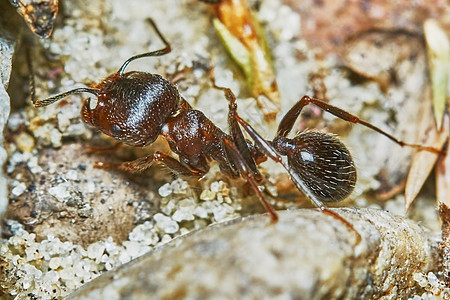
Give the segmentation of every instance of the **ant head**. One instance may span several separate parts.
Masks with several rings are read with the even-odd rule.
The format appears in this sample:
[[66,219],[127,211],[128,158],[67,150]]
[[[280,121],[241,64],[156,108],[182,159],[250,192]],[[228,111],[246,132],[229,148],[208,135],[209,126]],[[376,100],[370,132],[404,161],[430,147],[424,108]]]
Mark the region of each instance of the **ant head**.
[[120,75],[116,73],[108,77],[95,87],[97,91],[98,97],[96,100],[90,99],[85,100],[81,110],[81,114],[84,121],[119,141],[134,146],[144,146],[154,142],[160,133],[162,127],[168,118],[176,112],[178,108],[180,97],[178,90],[169,82],[158,75],[141,72],[131,72]]
[[299,176],[310,192],[314,194],[319,201],[324,202],[336,202],[345,199],[353,191],[356,180],[356,170],[353,161],[349,152],[345,145],[334,135],[316,131],[309,131],[298,134],[294,139],[287,141],[286,154],[288,158],[289,165],[293,170]]

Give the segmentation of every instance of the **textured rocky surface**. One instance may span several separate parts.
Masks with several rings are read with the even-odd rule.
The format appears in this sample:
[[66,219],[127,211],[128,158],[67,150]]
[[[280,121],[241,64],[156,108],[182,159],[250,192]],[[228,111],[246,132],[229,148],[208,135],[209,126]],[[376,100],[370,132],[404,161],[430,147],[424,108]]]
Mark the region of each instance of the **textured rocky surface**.
[[[101,274],[142,255],[178,236],[211,224],[264,211],[258,202],[252,198],[242,180],[231,180],[220,174],[216,165],[201,181],[175,179],[156,166],[141,176],[129,176],[121,172],[93,169],[93,161],[119,162],[143,156],[154,150],[167,151],[167,145],[156,144],[154,149],[132,149],[126,146],[110,154],[86,153],[89,147],[110,145],[111,141],[82,123],[80,117],[81,96],[75,95],[48,107],[37,109],[29,106],[27,63],[15,63],[24,79],[17,83],[22,92],[12,96],[15,106],[8,124],[8,149],[10,157],[6,168],[10,185],[10,208],[5,228],[10,237],[0,242],[0,292],[16,298],[62,299],[74,290]],[[142,59],[130,65],[129,70],[142,70],[160,74],[175,82],[184,97],[223,129],[227,131],[227,103],[222,92],[211,88],[207,70],[213,67],[218,85],[229,87],[238,95],[239,113],[267,138],[272,138],[277,123],[267,124],[242,82],[243,77],[229,59],[211,24],[209,7],[197,0],[126,1],[116,0],[74,0],[62,2],[60,18],[50,39],[37,43],[31,50],[36,71],[36,93],[41,98],[98,81],[117,70],[124,60],[136,54],[157,49],[163,46],[146,19],[153,18],[173,48],[172,53],[159,58]],[[316,212],[282,213],[286,220],[273,227],[265,226],[269,219],[260,217],[207,229],[218,242],[228,246],[198,246],[191,255],[221,257],[222,261],[205,259],[211,266],[184,257],[172,243],[140,261],[149,261],[150,270],[159,270],[160,278],[152,278],[161,285],[160,293],[171,299],[187,290],[176,285],[188,279],[203,278],[197,268],[214,268],[211,279],[219,293],[233,288],[219,281],[239,273],[244,276],[229,279],[228,285],[234,280],[241,295],[256,286],[267,296],[282,295],[284,283],[295,296],[299,290],[292,278],[276,272],[281,266],[295,275],[311,269],[307,267],[293,268],[308,259],[317,266],[301,287],[307,287],[316,282],[316,295],[388,295],[406,293],[416,280],[421,287],[436,286],[435,277],[425,273],[428,268],[418,263],[410,268],[415,258],[405,261],[398,251],[381,253],[385,235],[392,243],[402,231],[378,231],[371,221],[353,221],[357,230],[367,226],[371,237],[356,245],[355,234],[339,222]],[[322,57],[310,45],[300,21],[305,21],[284,0],[252,2],[267,35],[272,52],[282,99],[281,117],[303,94],[315,95],[388,130],[397,128],[402,120],[395,117],[398,111],[392,104],[392,95],[385,94],[376,82],[355,80],[333,56]],[[349,147],[358,167],[358,184],[350,199],[337,205],[384,207],[392,213],[404,214],[402,195],[385,202],[374,202],[373,192],[382,185],[379,175],[386,166],[378,154],[404,150],[384,137],[361,126],[352,126],[314,108],[307,106],[294,130],[312,129],[327,130],[339,134]],[[268,200],[279,209],[312,205],[293,186],[280,166],[270,162],[262,165],[261,170],[266,178],[264,189]],[[439,229],[433,193],[424,193],[409,214],[435,231]],[[397,223],[413,229],[405,240],[418,239],[405,245],[425,245],[425,236],[412,234],[418,228],[408,221],[401,221],[396,217],[385,217],[376,227],[389,229]],[[199,242],[204,233],[198,232],[178,240],[182,247]],[[29,31],[7,0],[0,5],[8,6],[25,32]],[[235,260],[225,256],[235,248],[250,258],[235,255]],[[332,290],[322,283],[334,281],[338,289]],[[293,254],[300,256],[294,262],[282,263]],[[422,257],[415,247],[403,251]],[[405,93],[399,86],[394,98],[402,98]],[[370,260],[369,251],[377,252],[373,256],[387,259]],[[162,264],[179,268],[170,273]],[[361,283],[364,279],[369,286],[364,294]],[[344,289],[341,274],[349,276]],[[326,257],[319,261],[312,259],[320,254]],[[331,259],[346,263],[342,268]],[[394,263],[387,271],[384,262]],[[188,285],[194,290],[200,283]],[[110,289],[114,296],[119,289]],[[350,221],[357,217],[345,215]]]
[[413,273],[424,272],[436,267],[437,257],[437,242],[429,232],[412,221],[376,209],[336,209],[338,213],[354,226],[355,232],[338,220],[314,210],[285,211],[280,213],[280,222],[270,226],[268,217],[259,215],[215,225],[178,238],[148,254],[94,280],[71,295],[68,299],[147,299],[148,295],[160,299],[362,299],[386,297],[399,299],[408,295],[414,286]]
[[3,166],[7,158],[7,153],[4,147],[4,139],[3,134],[10,112],[10,98],[6,91],[8,86],[11,69],[12,58],[14,46],[12,41],[4,37],[0,33],[0,215],[2,215],[6,210],[8,203],[8,197],[7,180],[3,171]]

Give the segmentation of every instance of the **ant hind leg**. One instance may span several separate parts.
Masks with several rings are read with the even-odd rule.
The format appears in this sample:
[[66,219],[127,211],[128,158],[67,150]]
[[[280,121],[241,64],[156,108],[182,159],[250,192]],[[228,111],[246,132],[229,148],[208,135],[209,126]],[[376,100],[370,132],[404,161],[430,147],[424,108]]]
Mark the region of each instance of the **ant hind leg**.
[[433,147],[416,144],[411,144],[400,140],[381,129],[375,126],[370,123],[360,119],[356,116],[349,113],[342,109],[315,98],[310,97],[305,95],[286,113],[279,125],[277,133],[277,137],[280,136],[286,137],[292,129],[296,120],[302,111],[303,107],[311,103],[341,119],[356,124],[360,124],[377,132],[383,135],[402,147],[405,146],[413,148],[421,151],[423,150],[438,154],[444,153],[440,150]]
[[105,163],[101,162],[96,162],[94,167],[102,169],[115,169],[125,171],[133,174],[136,173],[140,173],[144,171],[152,166],[155,161],[162,164],[168,168],[174,173],[181,176],[186,177],[194,177],[198,178],[202,177],[205,173],[201,171],[190,168],[184,165],[180,162],[172,157],[158,151],[153,154],[143,157],[139,158],[135,160],[118,164]]

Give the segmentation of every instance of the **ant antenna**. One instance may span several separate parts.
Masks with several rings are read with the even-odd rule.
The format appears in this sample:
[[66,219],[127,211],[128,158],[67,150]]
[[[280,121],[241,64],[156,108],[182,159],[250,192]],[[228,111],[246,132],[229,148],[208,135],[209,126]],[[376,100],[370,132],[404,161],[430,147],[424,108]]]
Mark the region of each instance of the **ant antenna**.
[[32,98],[33,105],[36,107],[41,107],[49,105],[66,97],[72,94],[79,93],[87,92],[93,94],[98,97],[98,91],[97,89],[87,88],[77,88],[64,93],[59,94],[45,99],[40,100],[36,100]]
[[118,72],[117,72],[119,76],[122,76],[128,64],[137,59],[145,57],[156,56],[161,56],[171,52],[171,46],[159,30],[153,19],[149,18],[148,21],[155,31],[165,46],[164,48],[154,51],[141,54],[132,57],[126,60],[121,67]]
[[98,90],[90,88],[78,88],[73,90],[40,100],[36,100],[35,87],[35,75],[34,68],[31,57],[30,49],[28,47],[26,50],[26,55],[30,76],[29,75],[30,89],[30,94],[32,102],[35,107],[41,107],[49,105],[72,94],[86,92],[93,94],[98,97]]

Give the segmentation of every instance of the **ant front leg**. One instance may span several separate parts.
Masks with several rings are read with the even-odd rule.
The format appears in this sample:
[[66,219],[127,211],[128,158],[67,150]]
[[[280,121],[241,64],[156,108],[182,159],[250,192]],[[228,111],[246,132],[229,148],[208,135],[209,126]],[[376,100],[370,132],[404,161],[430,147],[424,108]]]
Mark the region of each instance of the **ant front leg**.
[[292,129],[295,122],[302,111],[303,107],[311,103],[341,119],[356,124],[360,124],[373,130],[385,136],[397,144],[403,147],[404,146],[410,147],[420,151],[423,150],[438,154],[442,154],[442,151],[433,147],[416,144],[411,144],[400,140],[372,124],[360,119],[356,116],[349,113],[344,110],[318,99],[310,97],[305,95],[286,113],[279,125],[277,133],[277,137],[286,137]]
[[101,162],[96,162],[95,167],[103,169],[116,169],[124,171],[131,173],[139,173],[144,171],[152,166],[155,161],[162,164],[168,168],[174,173],[181,176],[188,177],[194,177],[198,178],[202,177],[205,173],[201,171],[189,168],[185,166],[177,160],[170,156],[166,154],[159,152],[155,152],[155,153],[135,160],[118,164],[105,163]]

